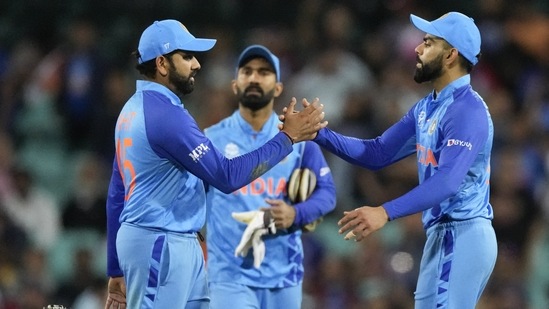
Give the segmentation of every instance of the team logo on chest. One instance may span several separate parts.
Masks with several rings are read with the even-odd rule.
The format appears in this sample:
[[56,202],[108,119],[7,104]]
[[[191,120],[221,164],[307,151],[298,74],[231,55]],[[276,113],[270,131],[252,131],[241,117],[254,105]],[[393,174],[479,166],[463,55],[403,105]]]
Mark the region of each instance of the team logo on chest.
[[240,155],[240,151],[238,146],[236,144],[232,143],[228,143],[225,147],[224,152],[225,157],[231,159]]
[[421,111],[419,115],[418,116],[418,126],[420,129],[423,125],[425,121],[426,114],[425,111]]

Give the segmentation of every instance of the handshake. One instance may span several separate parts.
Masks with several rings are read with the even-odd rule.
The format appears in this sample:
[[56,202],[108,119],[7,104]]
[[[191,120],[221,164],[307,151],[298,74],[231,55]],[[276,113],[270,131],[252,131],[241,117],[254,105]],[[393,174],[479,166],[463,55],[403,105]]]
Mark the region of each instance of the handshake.
[[283,114],[279,115],[279,119],[282,123],[279,124],[278,128],[283,132],[291,139],[292,143],[295,143],[315,138],[316,135],[319,130],[326,127],[328,123],[327,121],[323,121],[325,115],[323,111],[324,106],[320,102],[318,98],[316,98],[311,102],[309,102],[305,99],[302,100],[303,110],[298,112],[294,109],[297,102],[294,96],[288,106],[283,108]]
[[275,234],[276,230],[275,223],[269,211],[265,211],[257,210],[258,211],[236,212],[232,212],[232,217],[238,221],[247,224],[247,226],[235,251],[235,256],[240,256],[245,257],[248,253],[249,249],[253,248],[254,266],[255,268],[259,268],[265,256],[265,245],[261,237],[267,234]]

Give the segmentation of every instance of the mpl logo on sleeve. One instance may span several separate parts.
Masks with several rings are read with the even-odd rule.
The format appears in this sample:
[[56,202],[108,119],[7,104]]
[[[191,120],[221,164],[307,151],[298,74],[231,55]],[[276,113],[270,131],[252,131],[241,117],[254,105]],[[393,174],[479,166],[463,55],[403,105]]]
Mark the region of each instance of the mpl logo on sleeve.
[[208,146],[202,143],[196,147],[189,155],[195,163],[199,161],[210,149]]
[[48,305],[47,307],[43,307],[43,309],[68,309],[67,307],[60,305]]

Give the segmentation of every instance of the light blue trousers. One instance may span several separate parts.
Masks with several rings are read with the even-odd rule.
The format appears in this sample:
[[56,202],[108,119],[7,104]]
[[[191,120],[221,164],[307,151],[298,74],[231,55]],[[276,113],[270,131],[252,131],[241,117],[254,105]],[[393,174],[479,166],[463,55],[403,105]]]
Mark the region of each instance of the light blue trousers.
[[210,282],[210,294],[211,298],[210,309],[225,309],[229,308],[238,309],[300,309],[302,301],[302,284],[296,286],[283,288],[258,288],[246,286],[235,282],[230,282],[218,283]]
[[127,308],[138,309],[163,309],[167,308],[180,309],[206,309],[209,305],[207,282],[203,252],[195,234],[181,234],[143,228],[127,224],[123,224],[119,230],[116,243],[119,262],[124,275],[127,291]]
[[487,283],[495,265],[497,254],[497,245],[496,236],[490,220],[478,218],[464,221],[457,221],[435,225],[427,230],[427,238],[420,266],[420,271],[415,296],[415,309],[474,309]]

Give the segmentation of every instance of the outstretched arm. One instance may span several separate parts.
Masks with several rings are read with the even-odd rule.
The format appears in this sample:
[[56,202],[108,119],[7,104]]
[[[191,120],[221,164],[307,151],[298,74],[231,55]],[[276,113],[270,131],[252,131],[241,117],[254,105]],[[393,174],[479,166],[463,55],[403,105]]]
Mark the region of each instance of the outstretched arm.
[[360,139],[340,134],[327,128],[320,130],[317,136],[313,141],[332,153],[350,163],[356,165],[373,170],[377,170],[396,162],[416,152],[415,120],[411,111],[388,129],[380,136],[374,139]]
[[327,125],[321,122],[324,116],[321,105],[317,102],[308,105],[300,112],[294,111],[295,99],[291,103],[286,116],[288,122],[284,132],[280,132],[264,145],[253,151],[231,159],[227,159],[204,134],[192,116],[183,107],[174,105],[168,101],[164,102],[155,97],[155,100],[144,100],[144,110],[147,139],[153,150],[159,157],[167,159],[225,193],[229,193],[249,183],[266,172],[286,157],[293,149],[293,142],[313,137],[313,132]]

